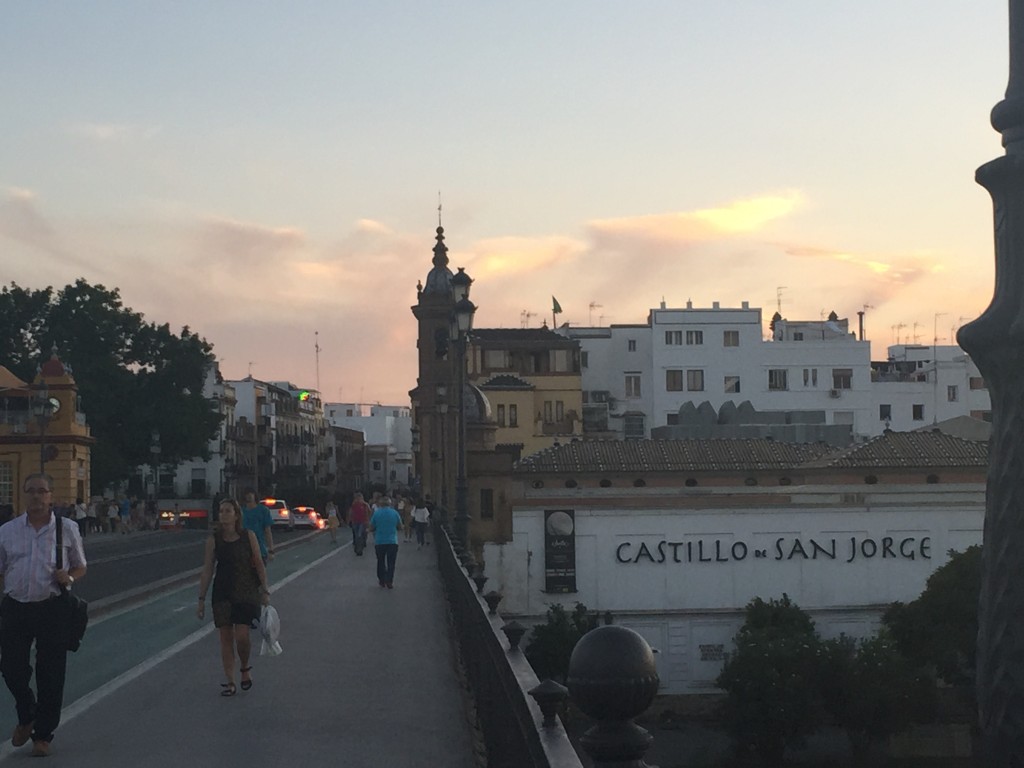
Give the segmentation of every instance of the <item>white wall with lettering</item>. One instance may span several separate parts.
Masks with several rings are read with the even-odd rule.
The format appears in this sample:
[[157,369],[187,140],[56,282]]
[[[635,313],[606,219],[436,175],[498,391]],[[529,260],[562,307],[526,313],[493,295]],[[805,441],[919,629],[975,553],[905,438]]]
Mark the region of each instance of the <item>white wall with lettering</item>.
[[[948,560],[948,551],[982,543],[984,492],[976,485],[923,490],[921,486],[866,495],[864,504],[838,506],[842,488],[831,494],[790,489],[795,503],[789,508],[745,506],[696,509],[653,508],[642,510],[606,509],[583,503],[575,504],[577,593],[545,594],[543,506],[515,509],[512,543],[484,546],[488,586],[503,593],[501,612],[538,622],[555,601],[569,608],[580,601],[593,611],[612,611],[616,621],[661,644],[658,660],[663,692],[701,692],[711,687],[742,618],[742,609],[753,597],[778,598],[785,593],[813,615],[823,636],[866,636],[876,629],[881,612],[891,601],[909,601],[920,595],[930,574]],[[574,506],[567,502],[559,502],[559,509]]]

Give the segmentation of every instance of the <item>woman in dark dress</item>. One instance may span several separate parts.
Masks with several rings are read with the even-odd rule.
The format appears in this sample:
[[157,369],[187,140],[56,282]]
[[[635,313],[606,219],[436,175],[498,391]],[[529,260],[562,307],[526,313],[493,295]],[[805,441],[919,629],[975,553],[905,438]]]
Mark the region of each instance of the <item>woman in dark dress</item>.
[[269,605],[269,592],[266,573],[255,534],[242,528],[241,508],[235,499],[225,499],[219,504],[219,523],[207,541],[199,592],[198,618],[203,620],[205,613],[205,596],[212,576],[213,579],[212,610],[215,626],[218,630],[222,662],[227,681],[222,684],[221,696],[235,696],[234,668],[236,649],[240,665],[240,687],[245,691],[252,687],[250,656],[251,651],[250,626],[260,618],[261,605]]

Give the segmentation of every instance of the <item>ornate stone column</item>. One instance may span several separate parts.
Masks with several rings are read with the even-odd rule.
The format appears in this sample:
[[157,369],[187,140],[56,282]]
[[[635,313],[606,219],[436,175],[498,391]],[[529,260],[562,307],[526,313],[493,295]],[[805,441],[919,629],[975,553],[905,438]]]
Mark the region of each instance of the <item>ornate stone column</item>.
[[979,167],[975,179],[990,192],[994,206],[995,252],[995,291],[990,305],[977,320],[960,328],[958,343],[971,354],[987,382],[992,404],[992,431],[985,520],[976,681],[985,766],[1024,766],[1024,0],[1009,0],[1010,74],[1005,98],[991,111],[992,126],[1001,133],[1006,155]]

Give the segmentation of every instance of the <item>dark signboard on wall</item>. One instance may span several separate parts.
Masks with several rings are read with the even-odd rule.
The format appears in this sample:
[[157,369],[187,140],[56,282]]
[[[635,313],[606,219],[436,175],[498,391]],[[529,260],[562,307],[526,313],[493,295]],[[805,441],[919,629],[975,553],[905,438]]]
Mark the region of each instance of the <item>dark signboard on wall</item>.
[[575,531],[574,510],[545,510],[544,525],[545,557],[545,593],[576,593]]

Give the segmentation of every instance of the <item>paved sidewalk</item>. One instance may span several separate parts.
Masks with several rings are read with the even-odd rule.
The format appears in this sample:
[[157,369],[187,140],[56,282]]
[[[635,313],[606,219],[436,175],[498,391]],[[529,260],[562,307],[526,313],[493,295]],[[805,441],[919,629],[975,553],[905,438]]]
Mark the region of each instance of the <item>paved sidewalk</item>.
[[[216,634],[208,632],[149,669],[136,668],[111,685],[111,691],[94,702],[66,703],[66,716],[53,743],[52,763],[97,768],[123,764],[159,768],[245,766],[316,766],[432,768],[473,768],[473,741],[456,678],[443,594],[432,545],[418,551],[413,543],[400,545],[394,591],[377,585],[372,547],[360,558],[348,546],[333,548],[325,534],[302,544],[326,553],[311,569],[275,590],[272,600],[282,618],[281,657],[254,657],[254,687],[231,698],[219,697],[222,675]],[[195,595],[192,589],[184,591],[175,611],[199,630],[203,625],[194,617]],[[9,742],[0,759],[12,764],[28,758],[29,747],[10,752]],[[70,655],[70,666],[81,660]]]

